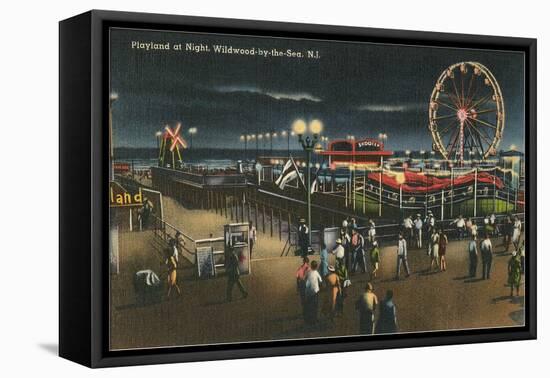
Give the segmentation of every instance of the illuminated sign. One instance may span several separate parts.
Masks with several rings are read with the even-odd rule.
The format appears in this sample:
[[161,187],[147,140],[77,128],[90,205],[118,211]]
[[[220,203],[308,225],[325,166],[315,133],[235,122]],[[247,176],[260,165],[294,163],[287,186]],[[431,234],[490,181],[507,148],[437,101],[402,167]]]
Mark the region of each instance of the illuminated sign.
[[382,145],[379,141],[372,139],[367,139],[360,141],[356,142],[356,151],[377,151],[382,150]]
[[111,182],[109,195],[110,201],[110,207],[122,207],[141,206],[143,203],[143,197],[142,192],[140,187],[138,192],[134,194],[130,193],[123,188],[119,184],[115,182]]

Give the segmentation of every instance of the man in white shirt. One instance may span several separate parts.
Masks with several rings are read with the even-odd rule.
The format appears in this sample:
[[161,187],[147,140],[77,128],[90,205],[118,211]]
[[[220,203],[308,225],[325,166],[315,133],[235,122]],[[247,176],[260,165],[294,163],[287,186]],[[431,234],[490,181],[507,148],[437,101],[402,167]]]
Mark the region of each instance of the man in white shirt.
[[462,215],[458,215],[460,216],[451,223],[454,223],[456,226],[458,238],[459,240],[463,240],[464,238],[466,228],[466,224],[465,220]]
[[311,268],[306,276],[305,291],[305,313],[306,325],[315,325],[318,321],[319,295],[320,287],[321,282],[322,284],[322,279],[320,275],[317,270],[318,266],[317,261],[312,261],[310,266]]
[[415,230],[416,244],[417,248],[422,248],[422,233],[423,223],[420,217],[420,214],[417,214],[416,218],[414,222]]
[[404,218],[403,223],[404,232],[404,236],[408,241],[408,243],[412,243],[413,229],[413,222],[411,217],[409,216],[408,216]]
[[484,239],[481,243],[480,247],[481,251],[482,262],[483,272],[483,279],[490,279],[490,273],[492,262],[492,256],[493,250],[491,241],[487,232]]
[[376,235],[376,227],[374,222],[371,218],[369,221],[368,228],[368,239],[371,244],[374,242]]
[[469,265],[469,276],[472,278],[476,276],[477,265],[478,257],[478,252],[476,240],[476,236],[474,234],[468,245]]
[[336,240],[336,245],[334,249],[332,250],[332,254],[335,255],[336,259],[341,260],[343,264],[343,262],[345,255],[345,249],[342,245],[342,238],[341,240],[340,238]]
[[251,220],[249,223],[249,237],[250,255],[250,259],[252,259],[252,255],[253,249],[256,243],[257,239],[257,231],[252,222]]
[[407,255],[407,244],[405,239],[404,239],[402,234],[400,232],[399,237],[397,249],[397,262],[396,279],[398,280],[400,276],[401,265],[403,264],[405,269],[406,277],[410,277],[410,272],[408,264]]

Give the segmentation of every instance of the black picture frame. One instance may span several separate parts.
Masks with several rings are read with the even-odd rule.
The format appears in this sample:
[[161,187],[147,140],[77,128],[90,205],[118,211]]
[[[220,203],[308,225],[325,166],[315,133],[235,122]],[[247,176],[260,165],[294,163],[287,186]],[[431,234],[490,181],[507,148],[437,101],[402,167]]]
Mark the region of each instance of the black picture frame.
[[[287,23],[93,10],[60,22],[59,45],[59,170],[60,202],[59,249],[59,356],[90,367],[100,367],[287,355],[488,342],[533,339],[537,336],[536,299],[536,218],[536,60],[536,39],[457,34]],[[521,51],[525,53],[526,79],[525,83],[526,149],[525,163],[528,174],[526,183],[527,205],[525,209],[529,227],[525,230],[530,252],[528,263],[530,273],[526,280],[525,327],[437,332],[376,336],[266,342],[116,351],[108,350],[108,227],[108,135],[107,131],[109,98],[108,67],[108,31],[110,27],[236,34],[348,41],[365,41],[381,43]]]

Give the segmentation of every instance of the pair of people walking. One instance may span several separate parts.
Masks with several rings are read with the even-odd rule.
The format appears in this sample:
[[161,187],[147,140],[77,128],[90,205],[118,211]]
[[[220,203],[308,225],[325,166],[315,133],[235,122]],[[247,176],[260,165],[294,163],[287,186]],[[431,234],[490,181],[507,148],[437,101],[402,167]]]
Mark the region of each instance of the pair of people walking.
[[430,271],[437,267],[441,271],[446,271],[447,267],[446,258],[446,248],[448,244],[448,239],[446,234],[441,230],[438,231],[434,229],[430,237],[428,249],[428,253],[431,257]]
[[[359,334],[388,333],[394,333],[398,331],[397,322],[396,307],[393,301],[393,290],[388,290],[384,299],[380,305],[374,290],[373,286],[370,282],[365,286],[365,291],[359,298],[356,303],[356,309],[359,313]],[[379,308],[379,315],[378,320],[375,324],[375,314]]]

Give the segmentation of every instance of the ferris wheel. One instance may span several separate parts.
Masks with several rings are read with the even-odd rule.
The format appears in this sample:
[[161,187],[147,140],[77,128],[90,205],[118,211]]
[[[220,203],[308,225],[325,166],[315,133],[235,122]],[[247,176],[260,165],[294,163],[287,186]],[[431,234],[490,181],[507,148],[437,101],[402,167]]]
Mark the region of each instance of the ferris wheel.
[[433,143],[433,149],[441,154],[444,159],[457,161],[461,167],[465,160],[474,159],[484,160],[496,154],[497,148],[502,138],[505,121],[505,113],[503,99],[500,87],[492,73],[483,65],[477,62],[466,61],[454,64],[445,69],[439,77],[431,94],[429,109],[429,129],[432,135]]

